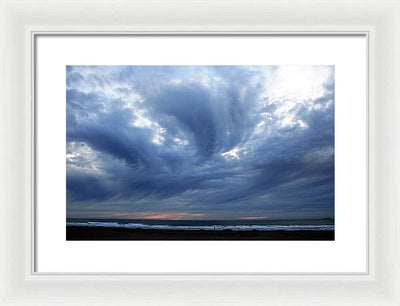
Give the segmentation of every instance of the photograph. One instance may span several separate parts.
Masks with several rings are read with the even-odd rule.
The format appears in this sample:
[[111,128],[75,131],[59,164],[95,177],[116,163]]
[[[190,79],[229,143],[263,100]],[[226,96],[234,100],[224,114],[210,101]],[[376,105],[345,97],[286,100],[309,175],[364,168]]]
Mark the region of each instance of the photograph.
[[333,305],[338,306],[400,306],[400,187],[400,73],[400,0],[221,1],[196,0],[180,1],[94,0],[86,1],[0,0],[0,170],[0,305],[17,305],[210,306],[286,305],[309,306]]
[[67,65],[66,70],[66,240],[274,240],[335,241],[335,65],[269,65],[159,66],[143,65],[109,66]]

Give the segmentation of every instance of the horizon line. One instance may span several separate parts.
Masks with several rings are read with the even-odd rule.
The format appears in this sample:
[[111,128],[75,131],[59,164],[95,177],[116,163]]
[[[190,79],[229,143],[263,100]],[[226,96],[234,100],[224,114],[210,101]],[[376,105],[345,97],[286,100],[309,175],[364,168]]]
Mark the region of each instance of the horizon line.
[[111,218],[107,217],[101,218],[102,217],[97,218],[79,217],[66,217],[66,219],[85,219],[94,220],[98,219],[117,220],[134,220],[155,221],[259,221],[267,221],[265,220],[272,221],[297,220],[322,220],[327,219],[334,220],[336,219],[331,217],[311,218],[301,218],[281,219],[259,218],[252,218],[230,219],[165,219],[143,218]]

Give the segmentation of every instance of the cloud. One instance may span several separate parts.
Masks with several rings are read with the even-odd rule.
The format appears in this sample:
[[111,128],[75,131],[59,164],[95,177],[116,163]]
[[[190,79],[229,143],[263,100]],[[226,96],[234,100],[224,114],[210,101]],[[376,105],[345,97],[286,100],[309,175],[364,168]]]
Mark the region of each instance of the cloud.
[[267,218],[304,218],[333,217],[334,203],[334,71],[332,66],[67,66],[67,211],[69,216],[95,217],[148,216],[174,215],[183,218],[190,216],[207,219]]

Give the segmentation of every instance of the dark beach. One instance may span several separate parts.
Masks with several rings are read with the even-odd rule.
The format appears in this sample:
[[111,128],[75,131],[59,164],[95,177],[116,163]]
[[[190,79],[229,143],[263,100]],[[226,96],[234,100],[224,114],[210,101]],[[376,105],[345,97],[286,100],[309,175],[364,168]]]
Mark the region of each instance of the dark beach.
[[214,231],[210,230],[171,230],[149,229],[110,228],[104,227],[91,227],[67,226],[66,239],[70,241],[85,240],[276,240],[288,240],[319,241],[334,240],[334,231],[305,230],[293,231],[256,231],[258,230],[246,231],[218,230]]

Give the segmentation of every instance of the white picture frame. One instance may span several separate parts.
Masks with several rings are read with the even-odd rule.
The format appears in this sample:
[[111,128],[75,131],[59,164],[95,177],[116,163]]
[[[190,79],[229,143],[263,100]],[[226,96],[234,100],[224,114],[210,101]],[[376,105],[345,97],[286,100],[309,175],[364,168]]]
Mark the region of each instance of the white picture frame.
[[[400,0],[381,1],[377,0],[366,1],[350,0],[346,2],[328,1],[249,1],[199,0],[131,1],[117,0],[66,2],[33,0],[29,2],[10,0],[1,2],[1,62],[0,177],[1,181],[0,202],[1,220],[0,305],[11,305],[234,305],[400,305],[400,234],[398,223],[400,217],[399,200],[400,147],[399,142],[400,114],[399,109],[400,91],[398,86],[400,79]],[[368,273],[358,274],[226,274],[127,274],[97,273],[87,274],[35,273],[33,267],[35,201],[34,124],[34,41],[36,35],[72,35],[90,35],[164,34],[177,35],[221,34],[306,35],[365,35],[368,41],[368,212],[369,236],[368,251]]]

